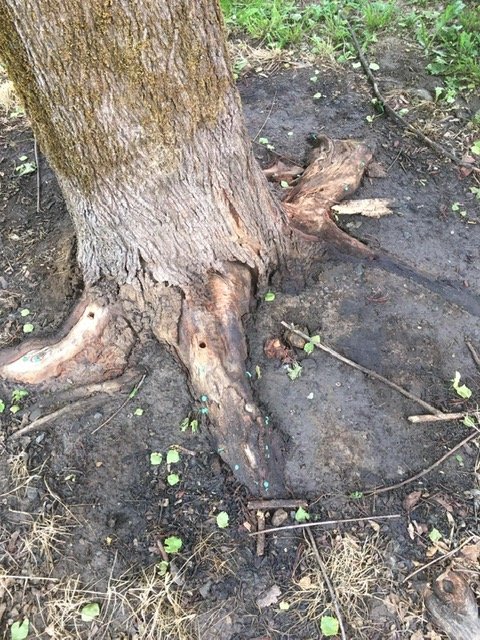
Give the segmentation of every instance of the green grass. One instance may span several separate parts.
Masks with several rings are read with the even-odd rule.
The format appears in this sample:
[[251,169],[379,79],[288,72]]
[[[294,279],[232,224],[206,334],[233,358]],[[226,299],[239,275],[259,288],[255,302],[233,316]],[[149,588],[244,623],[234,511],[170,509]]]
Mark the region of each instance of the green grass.
[[435,0],[409,0],[401,4],[396,0],[379,0],[372,2],[365,0],[323,0],[317,3],[298,2],[294,0],[220,0],[227,26],[235,35],[244,34],[263,46],[282,49],[296,47],[317,55],[328,55],[342,62],[356,57],[347,28],[339,14],[340,8],[348,15],[365,49],[378,40],[379,35],[386,32],[397,33],[404,40],[416,40],[429,59],[428,72],[446,77],[446,86],[450,96],[460,91],[471,91],[480,85],[480,5],[475,1],[452,0],[445,5]]

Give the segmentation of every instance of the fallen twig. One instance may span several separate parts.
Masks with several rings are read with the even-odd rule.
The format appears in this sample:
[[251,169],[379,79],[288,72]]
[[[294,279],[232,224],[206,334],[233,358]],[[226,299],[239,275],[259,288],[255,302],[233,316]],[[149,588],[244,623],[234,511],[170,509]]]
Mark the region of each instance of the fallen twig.
[[355,48],[360,62],[365,73],[373,89],[374,94],[388,116],[414,135],[439,155],[448,158],[458,166],[465,167],[475,172],[480,173],[480,168],[470,163],[465,162],[454,153],[446,149],[441,145],[432,140],[415,127],[409,123],[392,108],[389,106],[379,88],[366,57],[362,50],[356,34],[344,12],[340,11],[340,15],[345,22],[352,39]]
[[[324,351],[341,361],[373,378],[378,380],[389,386],[401,394],[423,407],[432,414],[439,416],[444,416],[443,412],[426,402],[419,397],[413,394],[374,371],[356,363],[353,361],[343,356],[333,349],[322,343],[315,343],[315,347]],[[307,341],[310,341],[310,336],[300,331],[282,320],[281,325],[300,336]]]
[[467,544],[474,539],[474,536],[470,536],[470,537],[463,541],[459,546],[455,548],[443,555],[437,557],[432,560],[426,564],[418,568],[405,577],[402,583],[404,583],[411,579],[415,575],[425,570],[431,566],[455,554],[463,548]]
[[330,594],[331,601],[335,610],[336,616],[339,624],[342,640],[346,640],[346,636],[341,613],[336,593],[333,585],[329,577],[324,564],[322,560],[315,540],[310,530],[308,528],[304,534],[307,534],[321,572]]
[[304,500],[294,500],[282,499],[276,500],[274,499],[270,500],[255,500],[247,502],[247,508],[250,510],[262,510],[285,509],[295,509],[300,507],[304,508],[308,506],[308,502]]
[[413,482],[424,476],[447,459],[463,446],[475,438],[480,436],[479,431],[475,431],[467,437],[463,439],[460,443],[450,450],[439,459],[427,468],[405,480],[386,487],[377,488],[363,492],[364,496],[376,495],[397,489]]
[[478,412],[474,412],[470,411],[471,412],[449,413],[444,413],[437,415],[428,415],[430,414],[408,416],[407,420],[412,423],[422,423],[429,422],[448,421],[459,420],[463,419],[468,416],[474,415],[478,415]]
[[257,532],[258,534],[256,544],[256,553],[257,557],[262,557],[265,552],[265,514],[263,510],[258,510],[256,514],[257,520]]
[[[398,518],[402,517],[401,514],[391,514],[393,515],[374,516],[355,518],[314,522],[302,523],[266,529],[262,533],[267,534],[282,531],[297,529],[301,529],[319,526],[325,526],[346,524],[372,521],[390,519]],[[254,536],[259,535],[260,532],[251,532],[248,536]]]
[[136,394],[142,385],[146,377],[146,373],[144,373],[139,381],[123,403],[121,404],[119,408],[91,432],[91,436],[97,432],[115,418],[126,405]]
[[480,368],[480,357],[477,352],[473,345],[470,341],[466,340],[465,343],[471,354],[474,361],[476,365]]

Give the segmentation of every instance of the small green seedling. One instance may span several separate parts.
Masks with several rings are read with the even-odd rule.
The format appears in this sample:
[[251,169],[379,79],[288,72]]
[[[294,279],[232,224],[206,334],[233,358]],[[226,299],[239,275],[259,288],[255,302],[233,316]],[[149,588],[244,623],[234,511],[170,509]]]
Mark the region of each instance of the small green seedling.
[[167,574],[169,567],[169,562],[164,560],[160,561],[155,565],[157,569],[160,576],[164,576]]
[[18,157],[22,164],[19,165],[14,169],[18,176],[28,175],[36,171],[37,168],[35,162],[27,162],[28,159],[26,155]]
[[134,412],[134,415],[137,416],[142,416],[144,412],[143,408],[137,407]]
[[470,427],[476,427],[476,423],[474,418],[472,416],[466,415],[462,421],[465,426]]
[[288,611],[290,608],[290,604],[286,601],[281,601],[279,604],[279,609],[282,611]]
[[217,514],[216,521],[218,527],[223,529],[224,528],[228,527],[229,523],[229,516],[227,512],[223,511],[222,511]]
[[303,523],[309,520],[310,520],[310,514],[303,507],[299,507],[296,512],[295,515],[295,520],[299,523]]
[[470,192],[474,195],[477,200],[480,200],[480,187],[470,187]]
[[170,554],[178,553],[181,549],[183,545],[183,542],[181,538],[176,536],[170,536],[164,540],[163,545],[166,552]]
[[266,302],[270,302],[274,301],[276,296],[274,292],[270,291],[269,291],[265,294],[264,299]]
[[2,413],[4,412],[6,407],[5,403],[1,398],[0,401],[0,413]]
[[476,140],[470,148],[470,151],[475,155],[480,155],[480,140]]
[[283,180],[280,183],[281,188],[285,189],[289,188],[289,183],[287,181]]
[[307,354],[311,354],[314,350],[315,349],[315,345],[320,344],[320,336],[316,335],[312,336],[311,336],[309,341],[304,345],[303,349]]
[[459,202],[456,202],[452,204],[451,209],[453,212],[458,213],[461,217],[465,218],[467,216],[467,212],[465,209],[461,209],[461,206]]
[[430,531],[430,532],[428,536],[432,543],[433,542],[434,543],[439,541],[442,537],[442,535],[438,529],[434,528]]
[[180,482],[180,478],[178,474],[172,473],[167,476],[167,482],[170,486],[174,486],[178,484]]
[[464,466],[464,460],[462,455],[460,454],[456,454],[455,458],[459,464],[460,466]]
[[337,618],[332,616],[321,616],[320,626],[322,634],[326,637],[330,637],[338,635],[339,631],[339,622]]
[[32,333],[34,330],[34,325],[31,323],[27,323],[23,325],[23,332],[27,334]]
[[30,310],[27,308],[25,308],[20,311],[20,313],[21,317],[25,317],[31,314]]
[[298,363],[297,362],[292,364],[292,365],[288,367],[287,372],[288,377],[293,381],[300,377],[301,375],[302,370],[302,366]]
[[380,67],[377,63],[372,61],[369,65],[369,69],[373,71],[379,71]]
[[322,93],[320,92],[318,92],[314,94],[313,97],[314,100],[318,100],[322,97]]
[[350,494],[350,498],[356,500],[363,498],[364,495],[362,491],[355,491]]
[[18,621],[13,623],[10,629],[11,640],[25,640],[29,633],[29,620],[26,618],[20,622]]
[[180,460],[180,456],[177,450],[175,449],[170,449],[167,453],[166,462],[168,464],[175,464],[179,462]]
[[10,412],[15,415],[21,408],[22,400],[28,396],[28,391],[21,389],[14,389],[12,392],[11,399],[12,405],[11,403]]
[[460,381],[461,377],[460,373],[457,371],[454,378],[451,382],[454,390],[460,397],[464,399],[468,399],[471,397],[472,393],[471,389],[464,384],[460,386]]
[[163,455],[161,453],[157,452],[152,452],[150,455],[150,463],[152,466],[156,466],[161,464],[163,459]]
[[100,615],[100,608],[99,604],[95,602],[91,602],[83,606],[81,610],[81,618],[83,622],[91,622]]
[[193,435],[195,433],[198,431],[198,421],[199,420],[195,419],[190,420],[189,416],[181,422],[180,427],[181,431],[184,432],[190,429]]

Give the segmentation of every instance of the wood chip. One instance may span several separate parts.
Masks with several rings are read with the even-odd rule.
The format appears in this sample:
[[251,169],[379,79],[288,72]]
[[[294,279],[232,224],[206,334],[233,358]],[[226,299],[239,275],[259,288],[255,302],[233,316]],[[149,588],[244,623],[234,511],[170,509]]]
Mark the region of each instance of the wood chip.
[[365,217],[378,218],[394,213],[390,208],[392,203],[390,199],[384,198],[373,198],[371,199],[367,199],[349,200],[336,205],[332,206],[332,210],[339,215],[361,215]]

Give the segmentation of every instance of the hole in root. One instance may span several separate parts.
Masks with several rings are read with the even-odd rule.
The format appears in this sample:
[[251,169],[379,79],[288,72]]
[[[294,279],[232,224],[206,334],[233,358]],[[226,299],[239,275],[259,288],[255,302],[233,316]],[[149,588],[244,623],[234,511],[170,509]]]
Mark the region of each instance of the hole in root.
[[87,317],[93,319],[95,316],[94,312],[89,312],[87,315]]
[[202,349],[206,348],[206,343],[202,341],[202,342],[199,343],[199,347]]

